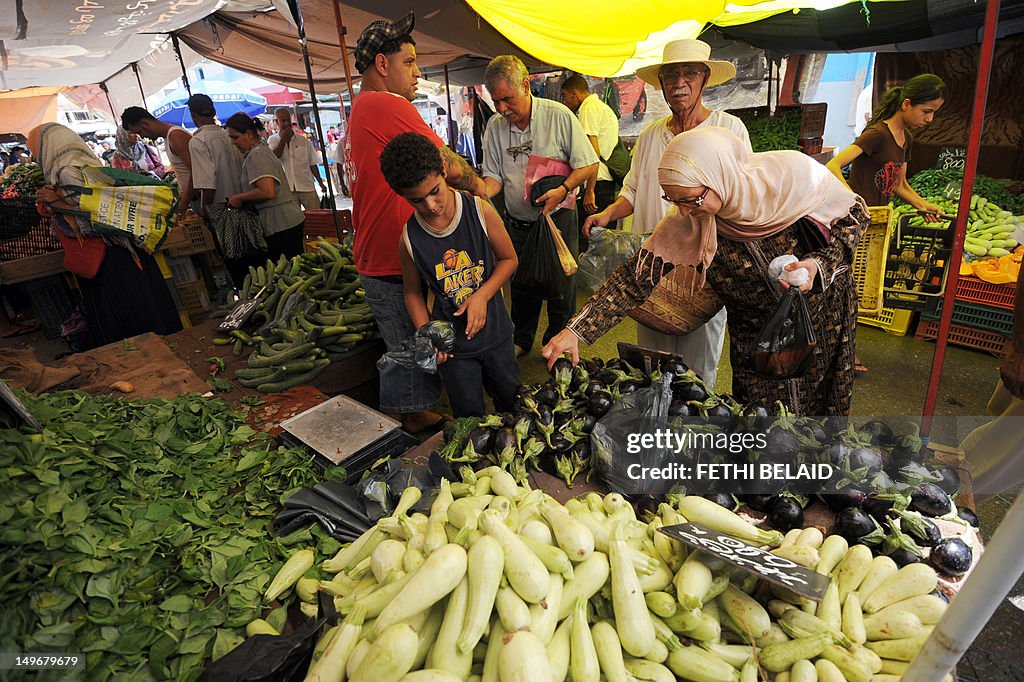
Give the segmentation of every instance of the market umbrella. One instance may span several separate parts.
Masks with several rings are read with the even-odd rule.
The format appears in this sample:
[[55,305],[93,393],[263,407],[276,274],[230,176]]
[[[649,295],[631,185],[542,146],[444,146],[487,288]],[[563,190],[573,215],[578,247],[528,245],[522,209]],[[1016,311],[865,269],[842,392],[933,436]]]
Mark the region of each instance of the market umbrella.
[[[265,97],[253,92],[223,81],[203,80],[192,86],[192,94],[203,93],[209,95],[214,104],[218,119],[222,122],[226,121],[231,115],[241,112],[253,117],[266,111],[267,101]],[[182,88],[173,92],[153,113],[156,118],[164,122],[185,127],[195,128],[186,104],[190,94]]]

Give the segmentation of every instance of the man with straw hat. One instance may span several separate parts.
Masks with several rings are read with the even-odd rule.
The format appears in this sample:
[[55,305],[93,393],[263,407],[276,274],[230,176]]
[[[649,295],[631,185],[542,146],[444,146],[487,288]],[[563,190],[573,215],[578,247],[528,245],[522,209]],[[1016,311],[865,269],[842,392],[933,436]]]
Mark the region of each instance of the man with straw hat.
[[[732,130],[750,150],[749,135],[741,120],[727,112],[708,109],[702,102],[703,90],[732,80],[736,72],[732,62],[710,59],[711,46],[695,38],[670,41],[664,46],[662,62],[637,69],[636,75],[650,85],[661,90],[671,111],[670,115],[646,126],[639,136],[633,151],[631,166],[618,198],[604,210],[588,217],[583,226],[583,232],[588,238],[592,227],[605,227],[617,220],[633,215],[633,232],[643,233],[652,231],[671,205],[663,199],[658,179],[658,165],[664,151],[675,136],[685,131],[700,127],[721,127]],[[680,355],[712,388],[715,384],[726,325],[726,314],[724,309],[704,325],[686,336],[666,335],[638,323],[638,345]]]

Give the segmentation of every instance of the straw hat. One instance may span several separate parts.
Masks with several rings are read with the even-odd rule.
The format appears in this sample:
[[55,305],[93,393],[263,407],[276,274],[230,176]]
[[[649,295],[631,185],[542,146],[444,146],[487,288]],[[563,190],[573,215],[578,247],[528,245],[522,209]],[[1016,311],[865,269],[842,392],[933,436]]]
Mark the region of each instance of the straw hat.
[[657,89],[662,87],[658,77],[660,69],[665,65],[676,63],[704,63],[710,70],[710,75],[706,87],[714,86],[732,79],[736,73],[735,65],[728,61],[710,59],[711,47],[704,41],[693,39],[681,39],[667,43],[663,50],[663,57],[662,62],[637,69],[635,75]]

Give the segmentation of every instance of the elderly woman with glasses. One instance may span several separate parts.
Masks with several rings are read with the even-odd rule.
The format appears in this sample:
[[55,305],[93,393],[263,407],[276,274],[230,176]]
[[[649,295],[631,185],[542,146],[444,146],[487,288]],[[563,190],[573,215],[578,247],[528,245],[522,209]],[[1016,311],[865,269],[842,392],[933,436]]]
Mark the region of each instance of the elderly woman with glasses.
[[793,255],[798,259],[784,268],[789,271],[806,270],[807,282],[799,288],[805,295],[818,348],[811,369],[802,376],[790,379],[769,378],[733,363],[733,392],[740,401],[768,406],[780,401],[798,415],[848,415],[852,393],[854,346],[856,323],[856,287],[851,275],[852,253],[869,220],[863,201],[813,158],[794,151],[750,153],[735,134],[723,128],[700,128],[680,134],[668,146],[659,164],[658,177],[666,201],[674,205],[635,257],[618,269],[575,317],[542,350],[550,365],[566,351],[578,362],[578,341],[593,342],[649,297],[660,279],[677,267],[703,301],[716,297],[727,310],[731,357],[738,360],[774,312],[787,282],[770,280],[767,265],[778,256]]

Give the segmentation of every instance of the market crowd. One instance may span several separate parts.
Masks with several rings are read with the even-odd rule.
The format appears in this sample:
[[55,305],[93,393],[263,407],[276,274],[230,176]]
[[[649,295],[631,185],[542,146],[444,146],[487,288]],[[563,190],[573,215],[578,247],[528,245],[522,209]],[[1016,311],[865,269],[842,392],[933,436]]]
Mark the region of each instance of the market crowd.
[[[419,76],[411,13],[395,21],[374,21],[362,31],[354,50],[362,84],[345,131],[328,130],[339,168],[352,190],[355,264],[387,349],[393,350],[431,320],[447,320],[457,329],[454,349],[439,355],[439,376],[391,365],[381,370],[380,407],[414,433],[438,427],[445,419],[435,412],[444,380],[456,416],[484,414],[486,392],[500,411],[510,407],[519,378],[519,358],[539,350],[550,366],[564,354],[578,362],[580,341],[591,343],[655,295],[670,296],[677,318],[674,325],[639,324],[639,344],[678,355],[713,387],[728,327],[734,396],[743,403],[782,404],[797,414],[846,415],[850,409],[854,375],[857,298],[852,272],[853,252],[869,220],[867,208],[897,196],[937,218],[940,210],[917,195],[905,181],[913,130],[928,124],[947,96],[943,82],[927,73],[890,91],[862,135],[827,167],[796,151],[754,153],[742,120],[704,105],[704,89],[729,81],[737,73],[730,62],[712,58],[710,46],[697,39],[667,43],[660,62],[637,70],[637,76],[663,93],[671,114],[644,127],[631,153],[621,156],[617,117],[579,75],[563,82],[560,102],[533,94],[526,66],[516,56],[497,56],[486,67],[483,83],[497,111],[485,124],[479,174],[413,106]],[[198,129],[195,133],[159,121],[138,106],[123,111],[111,165],[159,176],[166,171],[159,152],[144,140],[161,138],[182,195],[182,215],[193,209],[216,225],[215,205],[253,208],[268,249],[253,259],[224,259],[236,285],[251,263],[302,251],[303,210],[318,207],[318,153],[284,109],[274,112],[278,131],[268,137],[260,121],[239,113],[218,127],[212,101],[197,94],[187,102]],[[597,228],[612,228],[631,215],[633,232],[650,236],[578,311],[574,276],[565,276],[543,298],[514,277],[523,264],[535,261],[532,244],[536,230],[551,230],[575,259]],[[797,371],[771,373],[742,360],[791,288],[800,290],[815,343],[811,360]],[[59,150],[36,134],[30,145],[55,183],[69,166],[47,167]],[[50,132],[83,166],[95,162],[95,152],[66,134]],[[781,273],[769,276],[769,265],[785,256]],[[839,169],[852,162],[848,180]],[[74,203],[56,195],[46,199]]]

